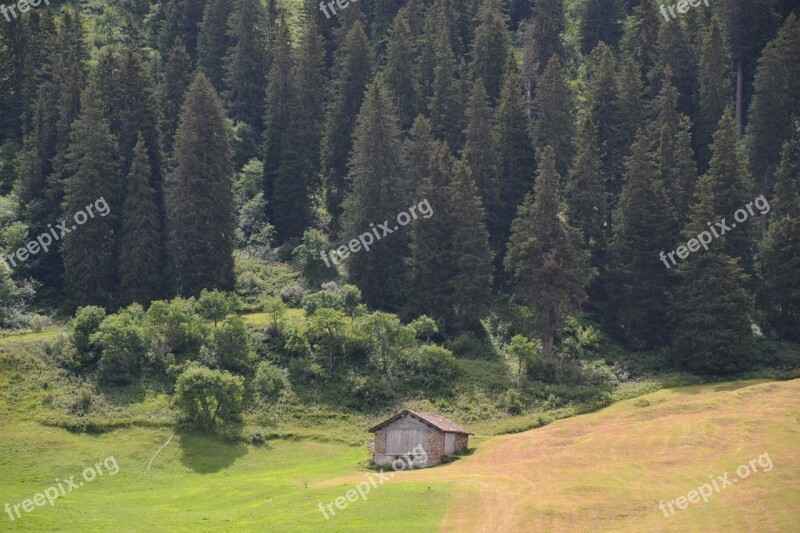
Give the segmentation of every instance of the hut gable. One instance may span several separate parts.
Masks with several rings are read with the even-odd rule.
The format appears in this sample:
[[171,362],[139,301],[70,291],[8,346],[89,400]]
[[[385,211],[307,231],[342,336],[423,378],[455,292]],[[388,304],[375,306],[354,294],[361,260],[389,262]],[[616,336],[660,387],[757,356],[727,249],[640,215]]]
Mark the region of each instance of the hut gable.
[[406,409],[392,417],[369,429],[369,432],[373,433],[382,428],[409,415],[419,420],[437,430],[444,432],[471,435],[475,435],[464,427],[443,416],[431,413]]

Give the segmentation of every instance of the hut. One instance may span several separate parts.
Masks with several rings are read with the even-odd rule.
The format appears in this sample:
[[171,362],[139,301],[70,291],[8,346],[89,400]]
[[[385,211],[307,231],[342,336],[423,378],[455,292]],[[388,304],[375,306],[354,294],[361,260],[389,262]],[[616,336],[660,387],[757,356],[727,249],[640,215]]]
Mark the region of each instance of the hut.
[[474,434],[462,426],[440,415],[406,409],[368,430],[375,434],[373,460],[374,466],[391,466],[397,469],[397,461],[403,461],[404,467],[425,467],[439,464],[445,456],[467,449],[469,436]]

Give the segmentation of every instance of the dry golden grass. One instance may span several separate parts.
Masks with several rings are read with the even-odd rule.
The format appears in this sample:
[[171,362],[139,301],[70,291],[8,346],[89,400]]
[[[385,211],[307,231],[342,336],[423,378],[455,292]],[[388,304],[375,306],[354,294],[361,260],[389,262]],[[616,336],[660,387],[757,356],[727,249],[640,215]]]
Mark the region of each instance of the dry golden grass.
[[[789,382],[740,382],[664,390],[641,398],[625,401],[596,413],[556,422],[543,428],[514,435],[491,438],[478,443],[475,453],[450,465],[397,475],[394,482],[452,483],[452,493],[441,531],[455,532],[598,531],[800,531],[800,379]],[[667,518],[658,508],[659,501],[670,502],[727,471],[732,481],[737,467],[767,452],[774,466],[770,472],[760,471],[710,496],[708,503],[695,503]]]

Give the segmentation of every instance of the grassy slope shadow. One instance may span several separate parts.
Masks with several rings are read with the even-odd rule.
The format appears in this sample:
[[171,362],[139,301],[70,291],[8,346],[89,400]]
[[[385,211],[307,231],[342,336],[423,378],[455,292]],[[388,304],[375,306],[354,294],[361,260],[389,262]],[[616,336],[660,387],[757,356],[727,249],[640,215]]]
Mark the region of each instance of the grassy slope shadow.
[[182,453],[180,461],[194,472],[204,474],[217,472],[232,466],[235,461],[248,453],[248,448],[244,443],[204,434],[191,433],[179,436],[179,443]]

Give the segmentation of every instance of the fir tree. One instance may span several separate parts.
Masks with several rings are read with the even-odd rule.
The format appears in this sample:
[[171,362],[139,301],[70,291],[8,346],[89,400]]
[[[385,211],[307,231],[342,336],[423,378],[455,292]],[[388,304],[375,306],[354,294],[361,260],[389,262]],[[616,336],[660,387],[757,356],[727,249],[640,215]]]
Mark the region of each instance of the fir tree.
[[703,32],[702,45],[699,66],[699,95],[697,129],[698,165],[701,171],[707,170],[710,154],[709,148],[713,139],[713,134],[716,130],[725,108],[732,104],[732,90],[730,69],[731,61],[726,36],[718,17],[715,13],[707,30]]
[[230,44],[227,31],[230,8],[230,3],[226,0],[208,0],[205,6],[204,13],[198,36],[198,66],[209,79],[220,94],[223,90],[226,72],[224,60]]
[[410,203],[417,200],[417,190],[424,178],[428,175],[432,157],[436,143],[433,138],[432,130],[430,122],[426,117],[420,115],[416,118],[403,143],[403,151],[407,178],[407,182],[403,188],[403,195]]
[[597,137],[597,130],[590,118],[586,117],[582,120],[576,141],[577,152],[571,169],[567,196],[571,223],[579,230],[583,238],[584,248],[591,252],[592,265],[599,269],[603,268],[606,248],[606,240],[604,226],[606,222],[606,196]]
[[475,35],[472,53],[473,57],[471,67],[471,71],[475,78],[482,78],[486,86],[486,90],[492,103],[496,103],[499,99],[503,78],[503,69],[511,43],[507,28],[507,18],[504,14],[499,0],[482,0],[478,16],[479,25],[475,31]]
[[688,116],[695,116],[694,108],[695,88],[697,77],[695,61],[696,55],[690,48],[682,26],[674,21],[667,21],[662,18],[658,36],[657,49],[658,54],[655,67],[650,73],[650,81],[655,90],[660,90],[667,66],[673,71],[671,81],[678,92],[678,111]]
[[437,35],[436,41],[433,92],[429,105],[430,111],[430,118],[434,134],[439,140],[446,140],[454,150],[459,150],[463,145],[464,115],[463,98],[461,82],[458,78],[458,69],[447,31],[443,31]]
[[[640,78],[646,81],[652,79],[650,75],[656,64],[658,56],[657,45],[661,18],[659,14],[659,4],[654,0],[644,0],[634,7],[631,16],[626,20],[623,36],[619,47],[640,67]],[[648,85],[646,89],[646,94],[652,97],[652,91]]]
[[172,152],[172,144],[178,124],[179,116],[185,93],[191,81],[191,60],[182,42],[178,39],[170,52],[168,61],[165,67],[164,80],[160,89],[161,111],[161,135],[164,153],[168,158]]
[[243,122],[251,126],[258,135],[262,132],[264,113],[264,90],[266,86],[266,79],[270,66],[267,41],[270,34],[269,24],[275,22],[269,20],[259,0],[239,0],[234,4],[234,8],[228,19],[228,38],[230,43],[224,62],[226,91],[224,95],[230,117],[235,121]]
[[149,180],[151,173],[149,159],[144,141],[141,134],[134,151],[134,157],[127,180],[127,191],[121,213],[122,224],[118,247],[118,261],[119,297],[117,303],[124,306],[134,303],[147,304],[161,295],[163,290],[161,223],[159,207],[155,190],[150,185]]
[[533,90],[537,80],[553,57],[555,56],[563,60],[564,53],[561,35],[565,29],[566,25],[562,0],[539,0],[534,7],[533,16],[529,22],[522,27],[523,45],[523,70],[527,93],[529,99],[533,98]]
[[560,61],[554,56],[548,64],[538,83],[535,97],[532,104],[533,116],[532,134],[534,146],[539,156],[547,145],[553,146],[556,154],[556,165],[559,175],[565,176],[573,157],[572,143],[574,134],[574,103],[570,89],[565,79]]
[[323,172],[327,180],[326,189],[328,211],[333,218],[333,227],[338,227],[338,219],[341,215],[341,203],[347,191],[347,164],[353,145],[353,133],[364,96],[364,92],[368,82],[371,78],[371,54],[369,45],[361,23],[357,22],[348,33],[337,59],[335,79],[332,81],[322,145]]
[[555,154],[552,147],[545,147],[535,188],[536,200],[528,193],[519,209],[513,224],[505,264],[519,301],[533,310],[537,329],[543,340],[543,352],[546,357],[553,358],[555,341],[566,320],[586,299],[585,289],[596,273],[588,264],[588,254],[580,247],[580,234],[567,223],[563,206],[559,198],[558,187],[560,180],[555,167]]
[[534,157],[533,147],[529,132],[523,89],[514,58],[510,55],[508,59],[501,98],[494,115],[494,129],[495,151],[498,159],[500,182],[500,196],[502,203],[499,209],[500,215],[494,225],[505,242],[514,214],[515,207],[521,203],[530,188],[531,178],[534,174],[536,165]]
[[[63,217],[66,221],[66,233],[62,237],[62,249],[64,265],[64,283],[70,307],[93,305],[109,307],[115,303],[115,292],[117,285],[115,254],[117,242],[117,228],[121,206],[122,186],[115,139],[104,116],[96,84],[90,84],[83,94],[80,117],[72,124],[71,143],[67,157],[69,175],[64,185]],[[76,213],[95,203],[99,198],[104,200],[110,211],[106,216],[95,216],[79,228],[70,225]]]
[[[379,76],[368,88],[354,133],[354,142],[350,165],[352,180],[352,188],[344,202],[344,233],[352,238],[370,230],[372,224],[379,224],[388,219],[390,232],[395,233],[393,217],[410,206],[404,204],[402,196],[404,182],[400,131],[387,88]],[[373,244],[369,253],[356,253],[350,261],[348,270],[350,280],[361,289],[366,303],[371,306],[386,309],[394,309],[400,306],[403,288],[399,280],[404,280],[403,254],[408,237],[401,232],[383,236]]]
[[418,84],[415,60],[415,50],[413,34],[405,12],[401,11],[395,18],[390,29],[387,47],[387,61],[384,73],[385,79],[391,91],[400,119],[400,124],[404,131],[410,128],[418,113],[417,107],[418,97]]
[[621,0],[588,0],[583,3],[580,24],[580,41],[581,51],[586,55],[601,42],[613,47],[619,40],[622,33],[621,24],[624,10]]
[[659,259],[659,254],[674,247],[677,239],[677,231],[673,224],[674,216],[663,185],[658,176],[656,162],[648,150],[647,136],[640,131],[626,161],[625,185],[614,213],[614,230],[607,284],[609,295],[608,304],[614,330],[627,345],[635,349],[645,349],[662,344],[667,340],[670,332],[670,322],[666,319],[669,307],[668,292],[673,282],[672,273]]
[[181,295],[198,295],[203,288],[226,290],[232,289],[234,280],[232,255],[235,225],[232,186],[232,151],[227,131],[225,113],[212,85],[203,74],[199,73],[195,77],[186,95],[175,140],[175,155],[170,173],[166,182],[166,207],[168,227],[168,257],[174,292]]

